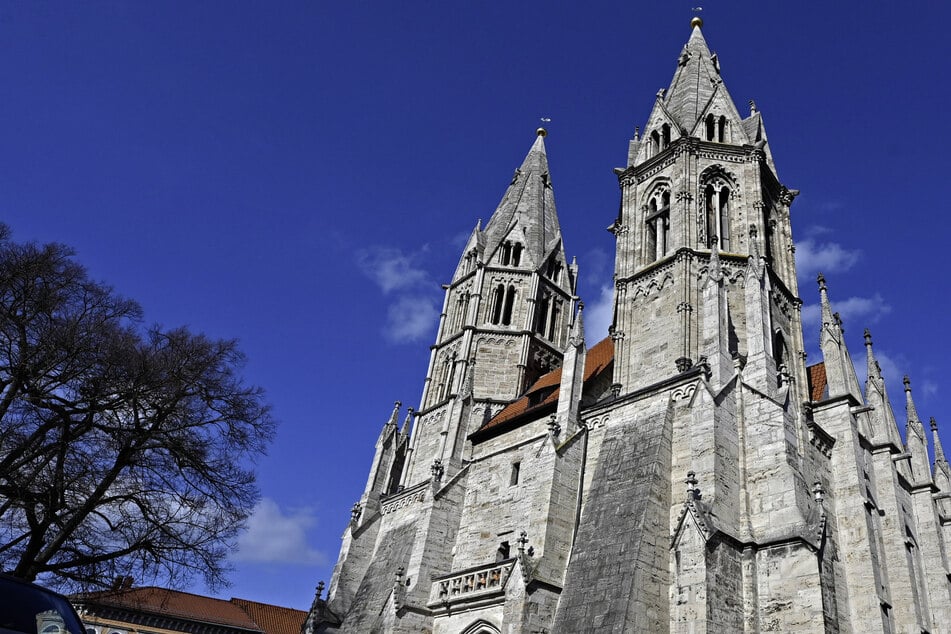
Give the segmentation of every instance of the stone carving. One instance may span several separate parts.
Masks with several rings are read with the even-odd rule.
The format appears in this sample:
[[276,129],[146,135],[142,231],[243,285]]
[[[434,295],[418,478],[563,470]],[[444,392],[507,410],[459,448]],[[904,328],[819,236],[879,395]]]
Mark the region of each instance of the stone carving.
[[455,602],[459,602],[500,593],[504,588],[514,566],[515,561],[511,559],[504,562],[497,562],[478,568],[436,579],[432,586],[429,603],[430,607],[447,606]]
[[387,515],[405,508],[422,502],[425,498],[426,493],[425,488],[419,488],[417,487],[400,493],[393,497],[387,499],[381,508],[381,515]]
[[[674,400],[689,400],[693,395],[697,387],[697,383],[692,383],[687,385],[677,387],[672,392],[670,397]],[[687,359],[688,363],[689,359]]]

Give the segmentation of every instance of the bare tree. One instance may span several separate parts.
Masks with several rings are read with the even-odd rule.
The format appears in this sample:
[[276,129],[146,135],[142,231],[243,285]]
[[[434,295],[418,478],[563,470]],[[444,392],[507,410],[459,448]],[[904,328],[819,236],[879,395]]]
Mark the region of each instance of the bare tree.
[[13,243],[4,227],[0,231],[0,567],[23,578],[50,577],[66,587],[90,588],[123,576],[177,585],[200,574],[212,588],[222,583],[227,569],[226,555],[258,497],[252,466],[273,435],[274,424],[260,388],[246,386],[239,373],[244,360],[234,341],[215,341],[182,329],[143,328],[139,305],[116,295],[111,288],[92,281],[67,246]]

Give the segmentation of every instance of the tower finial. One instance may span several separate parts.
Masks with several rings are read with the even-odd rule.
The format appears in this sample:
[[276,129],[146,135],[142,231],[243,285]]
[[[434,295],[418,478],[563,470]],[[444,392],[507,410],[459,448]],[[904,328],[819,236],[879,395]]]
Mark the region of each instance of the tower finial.
[[691,20],[691,28],[702,28],[703,24],[703,21],[699,15],[699,13],[703,11],[703,6],[696,6],[692,7],[692,11],[696,14]]
[[930,417],[930,427],[932,432],[935,451],[935,463],[941,462],[947,464],[947,460],[938,434],[938,426],[934,417]]
[[544,137],[546,137],[548,133],[547,134],[547,130],[543,127],[539,127],[536,131],[537,136]]

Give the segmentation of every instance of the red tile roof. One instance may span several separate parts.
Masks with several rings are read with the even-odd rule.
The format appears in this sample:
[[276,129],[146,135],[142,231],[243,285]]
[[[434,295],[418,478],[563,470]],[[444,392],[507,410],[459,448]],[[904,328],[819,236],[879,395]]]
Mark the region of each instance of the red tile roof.
[[[476,433],[497,427],[503,423],[517,418],[527,413],[532,412],[540,413],[547,407],[557,403],[560,391],[561,367],[542,376],[519,398],[504,408],[495,416],[484,424]],[[585,383],[599,374],[611,364],[614,355],[613,340],[607,337],[587,351],[585,362],[584,379]]]
[[814,365],[807,367],[807,373],[810,398],[811,401],[821,401],[826,397],[827,387],[827,377],[824,362],[821,362]]
[[299,610],[251,601],[243,599],[231,598],[232,602],[240,606],[261,628],[267,634],[300,634],[302,626],[307,616],[307,612]]
[[74,603],[83,603],[90,607],[98,605],[134,612],[141,612],[189,621],[213,624],[268,634],[298,634],[307,612],[240,599],[226,600],[156,587],[142,587],[80,594],[71,598]]

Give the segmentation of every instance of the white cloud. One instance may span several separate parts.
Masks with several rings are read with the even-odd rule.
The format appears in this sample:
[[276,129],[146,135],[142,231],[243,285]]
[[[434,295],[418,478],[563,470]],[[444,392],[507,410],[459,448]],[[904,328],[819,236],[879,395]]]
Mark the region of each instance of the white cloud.
[[805,284],[821,272],[825,274],[841,272],[849,269],[857,263],[862,253],[858,250],[850,250],[837,243],[831,242],[820,243],[811,237],[796,243],[796,262],[799,279],[801,284]]
[[613,273],[613,259],[604,249],[598,248],[593,248],[586,253],[579,267],[579,274],[585,279],[601,281]]
[[[898,409],[904,402],[904,393],[903,378],[905,373],[899,368],[904,365],[904,360],[894,358],[886,352],[875,348],[875,356],[886,384],[888,394],[894,408]],[[866,354],[864,350],[862,354],[852,358],[860,384],[864,386],[867,379],[867,367]]]
[[315,526],[317,521],[312,511],[305,509],[290,510],[286,515],[274,500],[264,497],[256,506],[247,523],[247,528],[238,539],[238,547],[232,559],[242,562],[317,565],[325,565],[328,557],[308,545],[307,530]]
[[385,338],[392,343],[406,343],[418,341],[431,334],[438,321],[439,313],[434,299],[423,296],[402,296],[387,308],[387,320],[383,332]]
[[[847,332],[859,328],[858,332],[863,332],[864,328],[877,322],[881,316],[890,312],[892,307],[877,293],[872,297],[860,297],[854,296],[841,301],[832,301],[832,312],[838,312],[843,321],[843,327]],[[813,359],[822,359],[819,350],[819,336],[821,325],[821,306],[817,304],[805,304],[801,310],[804,342],[811,364]],[[864,375],[864,364],[861,371]]]
[[608,334],[608,330],[613,320],[613,294],[614,288],[606,285],[601,287],[599,297],[591,303],[586,302],[584,313],[585,335],[586,341],[589,346],[599,341]]
[[821,225],[812,225],[808,227],[802,232],[808,237],[813,238],[819,236],[828,234],[833,233],[833,229],[829,227]]
[[405,254],[398,249],[385,247],[373,247],[360,250],[357,254],[357,262],[362,271],[379,286],[385,295],[396,290],[403,290],[416,287],[429,282],[429,274],[416,263],[422,253],[412,254]]
[[390,343],[408,343],[420,341],[431,334],[439,318],[437,287],[430,275],[419,263],[427,255],[428,247],[424,246],[417,252],[407,253],[392,247],[374,247],[363,249],[357,253],[357,263],[364,274],[376,283],[384,295],[393,295],[386,311],[386,321],[382,329],[383,337]]
[[[832,310],[839,313],[845,328],[863,328],[867,325],[875,323],[881,316],[890,312],[892,307],[877,293],[871,297],[861,297],[855,296],[842,300],[832,301]],[[816,330],[821,326],[821,308],[819,304],[807,304],[802,307],[802,317],[804,330],[808,328]]]

